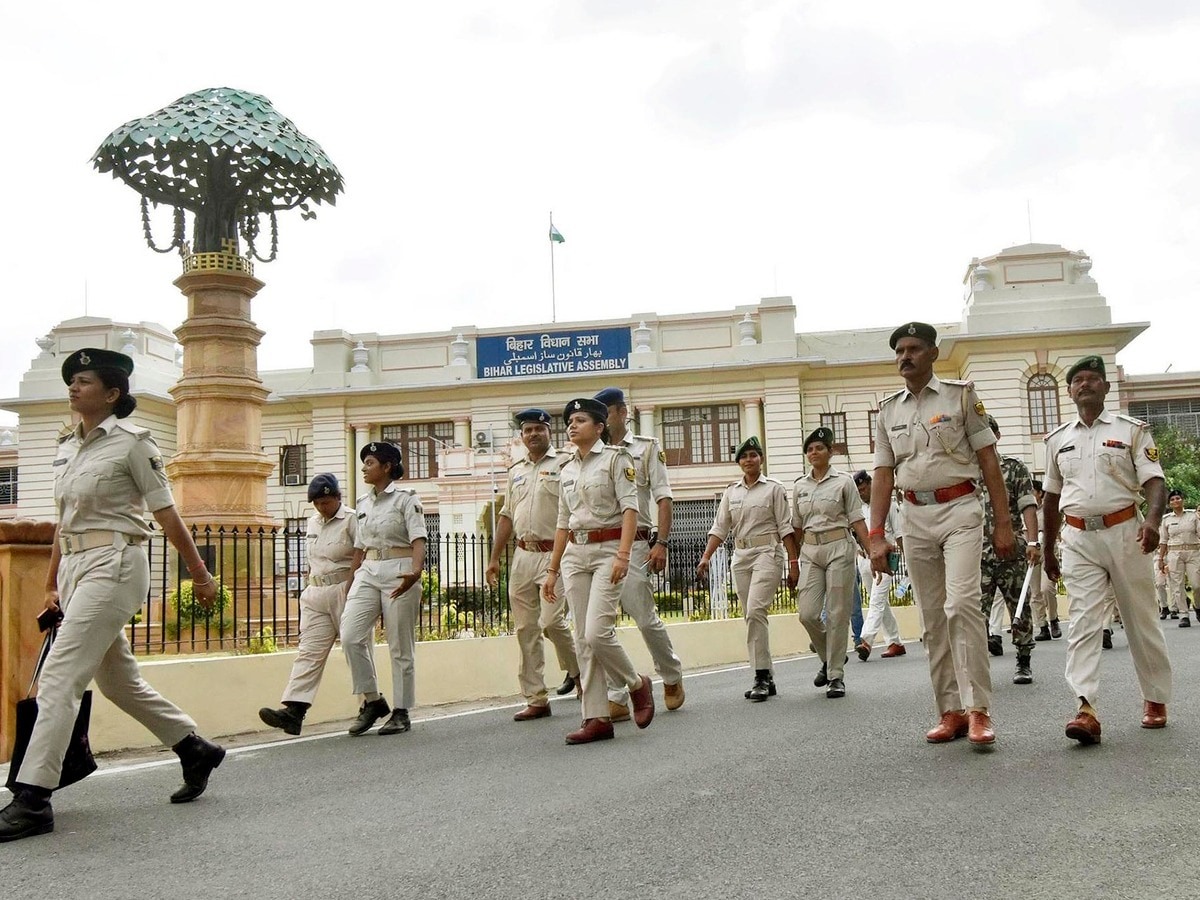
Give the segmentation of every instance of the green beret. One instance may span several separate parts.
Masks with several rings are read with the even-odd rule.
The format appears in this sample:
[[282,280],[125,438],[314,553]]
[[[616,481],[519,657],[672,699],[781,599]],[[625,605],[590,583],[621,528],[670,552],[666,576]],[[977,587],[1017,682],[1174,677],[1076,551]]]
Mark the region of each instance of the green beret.
[[61,371],[64,382],[69,384],[72,377],[79,372],[100,369],[113,369],[121,372],[127,377],[132,375],[135,365],[129,356],[115,351],[93,348],[85,348],[74,352],[64,360]]
[[909,322],[895,329],[889,339],[889,347],[894,351],[899,340],[907,336],[917,337],[931,345],[936,345],[937,339],[937,330],[931,325],[919,322]]
[[1076,362],[1067,372],[1066,377],[1066,381],[1069,386],[1075,374],[1085,369],[1096,371],[1102,378],[1106,380],[1106,370],[1104,361],[1100,356],[1094,355],[1090,355],[1084,357]]
[[761,456],[765,456],[763,445],[757,436],[750,436],[741,442],[737,447],[735,454],[735,461],[739,460],[748,452],[752,450]]
[[827,448],[832,449],[834,439],[834,435],[831,429],[823,426],[813,431],[805,440],[803,446],[805,453],[811,443],[818,442],[824,444]]

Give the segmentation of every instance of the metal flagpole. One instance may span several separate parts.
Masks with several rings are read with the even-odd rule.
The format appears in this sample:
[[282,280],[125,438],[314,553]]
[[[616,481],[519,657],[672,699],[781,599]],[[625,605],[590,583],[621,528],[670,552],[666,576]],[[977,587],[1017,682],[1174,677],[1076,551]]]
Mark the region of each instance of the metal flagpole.
[[556,322],[556,290],[555,281],[554,250],[555,242],[553,238],[553,232],[554,228],[553,223],[552,212],[551,210],[549,220],[550,228],[548,233],[550,237],[549,241],[550,245],[551,284],[552,286],[552,323]]

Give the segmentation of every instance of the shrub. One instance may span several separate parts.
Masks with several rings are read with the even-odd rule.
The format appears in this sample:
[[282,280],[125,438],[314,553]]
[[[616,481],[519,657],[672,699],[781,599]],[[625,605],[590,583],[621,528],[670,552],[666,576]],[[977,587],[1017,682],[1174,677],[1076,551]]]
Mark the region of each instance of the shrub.
[[273,653],[278,651],[277,641],[274,638],[272,627],[264,625],[261,629],[258,634],[251,637],[247,645],[246,652],[252,654],[260,654]]
[[168,604],[171,614],[165,624],[165,629],[169,639],[178,639],[181,632],[190,631],[193,625],[210,633],[216,631],[220,637],[233,630],[233,622],[226,614],[232,605],[233,597],[232,592],[221,583],[217,583],[217,595],[210,609],[206,610],[195,600],[192,580],[185,580],[180,583],[178,591],[172,591],[168,598]]

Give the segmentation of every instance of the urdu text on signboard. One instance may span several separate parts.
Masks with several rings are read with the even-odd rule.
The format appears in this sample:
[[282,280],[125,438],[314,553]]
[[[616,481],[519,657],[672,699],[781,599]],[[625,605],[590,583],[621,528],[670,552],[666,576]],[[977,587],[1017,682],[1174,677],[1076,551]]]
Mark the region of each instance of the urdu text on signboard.
[[557,331],[476,337],[477,377],[481,379],[511,377],[556,375],[624,370],[628,368],[628,358],[632,347],[629,327],[617,328],[603,328],[580,331]]

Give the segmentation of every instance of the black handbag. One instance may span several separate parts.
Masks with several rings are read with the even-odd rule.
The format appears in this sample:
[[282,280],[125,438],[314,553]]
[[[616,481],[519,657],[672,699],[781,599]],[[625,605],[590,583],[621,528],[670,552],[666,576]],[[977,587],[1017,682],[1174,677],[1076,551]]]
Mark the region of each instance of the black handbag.
[[[83,695],[70,740],[63,762],[58,788],[66,787],[79,781],[96,770],[97,766],[92,753],[88,736],[92,703],[92,692],[88,689]],[[15,739],[6,786],[13,791],[32,734],[38,711],[37,699],[31,696],[49,653],[56,629],[51,629],[47,635],[25,699],[18,701],[16,709]]]

